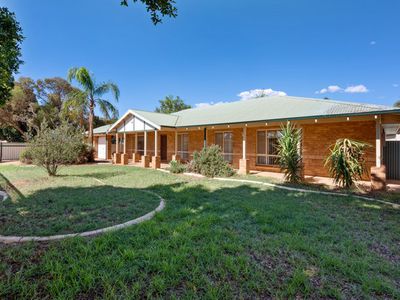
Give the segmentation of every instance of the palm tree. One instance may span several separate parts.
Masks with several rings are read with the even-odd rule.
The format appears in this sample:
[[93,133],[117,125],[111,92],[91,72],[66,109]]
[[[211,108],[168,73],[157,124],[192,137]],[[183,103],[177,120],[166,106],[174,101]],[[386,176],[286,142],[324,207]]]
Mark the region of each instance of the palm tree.
[[84,67],[73,67],[68,72],[68,81],[76,80],[80,85],[84,94],[84,106],[88,107],[89,113],[88,119],[89,127],[89,140],[91,145],[93,146],[93,131],[94,109],[97,104],[101,112],[106,119],[116,118],[118,116],[118,112],[114,105],[110,102],[102,98],[105,93],[111,92],[117,102],[119,97],[120,92],[118,87],[115,83],[109,82],[105,82],[97,84],[92,74]]

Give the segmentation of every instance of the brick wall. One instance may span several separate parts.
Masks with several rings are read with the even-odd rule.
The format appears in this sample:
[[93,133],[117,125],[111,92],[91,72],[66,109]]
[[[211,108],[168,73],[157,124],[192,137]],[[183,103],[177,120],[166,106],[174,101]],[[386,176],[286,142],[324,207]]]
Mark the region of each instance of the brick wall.
[[[320,176],[328,176],[327,168],[324,165],[324,161],[329,152],[330,146],[334,144],[337,139],[342,138],[349,138],[368,143],[373,147],[367,150],[366,158],[367,170],[369,171],[371,167],[375,165],[375,121],[368,121],[366,122],[347,122],[323,124],[318,124],[302,125],[303,133],[303,143],[302,147],[304,162],[304,169],[305,175]],[[369,179],[369,175],[365,178],[365,179]]]
[[[324,165],[324,161],[329,152],[329,147],[334,144],[337,139],[342,138],[350,138],[371,144],[371,148],[367,150],[366,160],[368,172],[370,167],[375,165],[375,121],[362,121],[357,122],[343,122],[319,124],[302,124],[303,136],[302,151],[304,159],[304,171],[306,175],[317,176],[328,176],[327,168]],[[264,127],[247,127],[247,141],[246,150],[250,165],[250,170],[262,170],[280,172],[279,166],[262,166],[256,165],[256,160],[257,130],[276,130],[280,127]],[[233,133],[233,167],[238,168],[240,159],[242,158],[242,128],[227,128],[223,129],[207,129],[207,145],[215,144],[215,132],[229,131]],[[194,151],[200,151],[203,146],[203,129],[198,130],[193,130],[181,131],[178,133],[187,133],[189,136],[189,150],[191,158]],[[158,149],[160,149],[161,135],[167,135],[167,160],[170,161],[175,151],[175,131],[165,131],[159,133],[158,140]],[[154,155],[154,132],[148,132],[147,137],[147,145],[148,155]],[[127,134],[127,151],[131,153],[135,150],[134,139],[134,134]],[[111,154],[111,143],[108,143],[109,148],[107,153]],[[112,139],[109,135],[106,139]],[[119,151],[123,152],[123,146]],[[369,175],[365,178],[369,179]]]

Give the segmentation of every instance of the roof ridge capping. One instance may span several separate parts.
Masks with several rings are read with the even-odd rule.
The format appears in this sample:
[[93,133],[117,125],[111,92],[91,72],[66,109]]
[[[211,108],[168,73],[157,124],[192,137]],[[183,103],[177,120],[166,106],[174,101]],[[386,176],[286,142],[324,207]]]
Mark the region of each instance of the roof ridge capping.
[[[277,97],[281,97],[292,98],[293,100],[297,99],[304,100],[320,102],[328,102],[332,103],[345,105],[360,106],[367,106],[371,108],[384,108],[389,109],[393,108],[393,107],[385,105],[369,103],[361,102],[356,102],[337,100],[333,99],[313,98],[294,96],[273,96],[274,98]],[[264,98],[272,98],[267,96],[268,97],[261,97]],[[254,98],[257,99],[259,98]]]

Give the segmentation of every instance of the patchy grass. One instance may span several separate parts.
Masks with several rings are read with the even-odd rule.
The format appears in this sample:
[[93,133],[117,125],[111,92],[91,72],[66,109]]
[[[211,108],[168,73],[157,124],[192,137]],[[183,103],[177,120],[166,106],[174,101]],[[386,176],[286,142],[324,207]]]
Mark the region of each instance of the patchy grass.
[[[28,244],[0,247],[0,298],[188,298],[378,298],[400,298],[400,211],[379,203],[367,202],[355,199],[290,192],[267,187],[192,178],[130,167],[80,166],[69,169],[64,172],[77,172],[100,173],[107,185],[121,188],[148,189],[161,194],[167,201],[167,207],[153,219],[136,226],[90,239],[76,238],[45,244]],[[9,177],[17,178],[18,170],[8,170]]]
[[399,192],[391,191],[378,191],[372,192],[365,187],[358,187],[354,186],[348,189],[337,187],[328,186],[324,184],[318,183],[302,182],[304,183],[289,183],[277,178],[264,176],[259,176],[252,174],[243,176],[241,175],[237,175],[232,178],[239,179],[243,179],[256,181],[277,184],[297,188],[309,190],[323,191],[352,194],[363,196],[376,199],[379,199],[397,204],[400,204],[400,196]]
[[102,180],[124,175],[125,171],[109,172],[101,168],[81,167],[64,168],[58,177],[50,177],[41,169],[33,167],[8,167],[1,170],[0,181],[12,197],[1,203],[0,218],[0,234],[7,235],[48,235],[79,232],[101,228],[125,222],[145,214],[158,206],[159,200],[156,196],[148,194],[137,188],[130,188],[118,186],[118,182],[110,186]]

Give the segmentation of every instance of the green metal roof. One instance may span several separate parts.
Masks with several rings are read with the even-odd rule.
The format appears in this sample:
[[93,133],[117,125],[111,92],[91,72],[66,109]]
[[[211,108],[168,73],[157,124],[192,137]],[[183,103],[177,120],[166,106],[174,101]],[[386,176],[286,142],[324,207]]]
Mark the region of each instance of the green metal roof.
[[110,128],[112,124],[108,124],[108,125],[101,126],[93,129],[93,133],[96,134],[103,134],[107,133],[108,129]]
[[284,96],[278,96],[274,97],[265,97],[239,101],[185,110],[172,114],[179,117],[175,127],[185,127],[207,125],[264,121],[295,119],[301,119],[313,117],[325,117],[346,115],[350,115],[354,114],[359,115],[375,113],[397,112],[400,113],[400,109],[387,106],[368,104],[319,99]]
[[175,127],[178,119],[178,116],[171,114],[167,114],[154,112],[142,111],[144,110],[131,109],[130,111],[137,114],[158,125],[168,127]]
[[[159,126],[170,127],[183,127],[202,126],[223,124],[246,123],[279,120],[286,120],[329,117],[338,116],[361,115],[391,113],[400,113],[400,109],[398,108],[379,105],[331,100],[308,98],[285,96],[277,96],[275,97],[265,97],[213,105],[197,108],[188,109],[172,114],[166,114],[132,109],[128,111],[138,115]],[[106,125],[95,129],[93,133],[106,133],[112,125]]]

